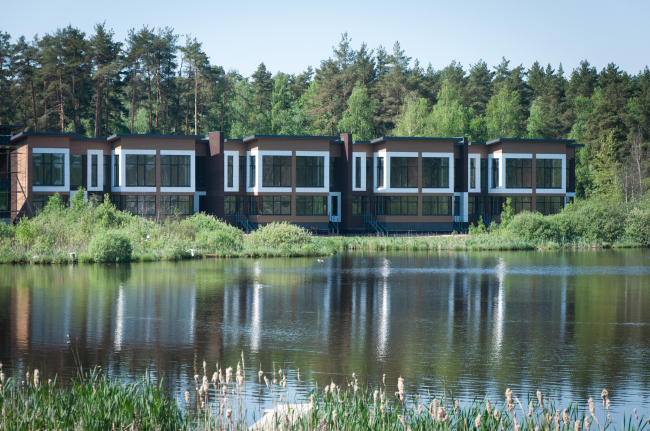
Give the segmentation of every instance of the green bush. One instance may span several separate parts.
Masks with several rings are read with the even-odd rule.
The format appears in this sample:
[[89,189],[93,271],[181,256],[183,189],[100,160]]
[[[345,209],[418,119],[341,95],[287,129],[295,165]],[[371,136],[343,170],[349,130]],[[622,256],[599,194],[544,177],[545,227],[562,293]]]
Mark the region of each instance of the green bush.
[[650,210],[633,209],[630,213],[628,217],[627,227],[625,232],[626,236],[645,247],[650,247]]
[[248,239],[250,243],[255,246],[271,246],[275,247],[286,246],[301,246],[309,243],[313,240],[311,233],[305,229],[296,225],[286,222],[279,223],[275,222],[266,225],[251,233]]
[[15,230],[15,238],[17,242],[21,245],[26,246],[33,244],[37,234],[37,231],[34,223],[25,217],[26,218],[21,218],[19,223]]
[[204,229],[199,231],[196,235],[196,239],[195,243],[196,247],[200,249],[202,248],[215,251],[219,253],[237,251],[241,250],[243,246],[243,234],[241,230],[222,222],[218,222],[218,225],[210,226],[215,229]]
[[99,231],[92,239],[89,246],[89,254],[94,262],[130,262],[132,253],[132,246],[126,236],[116,232],[104,231]]
[[15,233],[15,229],[13,225],[0,222],[0,239],[10,239],[14,237]]

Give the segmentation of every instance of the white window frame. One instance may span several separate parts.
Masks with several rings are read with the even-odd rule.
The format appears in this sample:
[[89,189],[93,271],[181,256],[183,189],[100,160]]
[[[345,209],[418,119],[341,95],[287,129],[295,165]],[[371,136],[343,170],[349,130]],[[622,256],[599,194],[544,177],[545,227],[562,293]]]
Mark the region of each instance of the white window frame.
[[[480,154],[470,154],[468,157],[468,191],[474,193],[480,193]],[[471,159],[475,160],[475,188],[470,187],[471,183]]]
[[[427,158],[447,158],[449,161],[449,178],[448,182],[450,187],[444,188],[422,188],[422,193],[450,194],[454,194],[454,180],[455,160],[454,153],[423,152],[422,155],[422,159]],[[420,171],[419,176],[422,177],[422,173]],[[423,166],[423,160],[422,163]]]
[[[64,186],[32,186],[32,192],[70,192],[70,156],[68,148],[32,148],[32,154],[64,154]],[[32,165],[29,169],[33,169]]]
[[[119,155],[120,162],[119,171],[119,182],[120,186],[111,186],[111,192],[124,192],[147,193],[155,193],[157,190],[157,186],[129,187],[126,186],[126,155],[156,155],[156,150],[121,149],[120,149],[116,149],[111,152],[111,155]],[[114,170],[114,158],[111,156],[111,165],[112,173]],[[174,191],[182,192],[184,188],[170,188]]]
[[[103,150],[87,150],[87,191],[102,191],[104,182],[103,175]],[[98,157],[97,172],[97,187],[92,187],[92,156],[95,155]]]
[[[367,158],[366,152],[353,152],[352,155],[352,191],[365,191],[367,186],[366,183],[366,156]],[[360,177],[361,183],[361,187],[355,187],[356,171],[356,158],[360,158],[361,175]]]
[[[532,153],[506,153],[501,155],[499,176],[500,186],[498,190],[495,194],[501,194],[505,195],[516,194],[532,194],[532,181],[531,184],[531,188],[506,188],[505,184],[506,180],[506,161],[509,159],[532,159],[533,157]],[[532,171],[534,168],[531,164],[531,182],[532,180]],[[557,189],[555,189],[557,194]]]
[[[292,156],[293,152],[289,150],[252,150],[247,152],[247,161],[250,162],[249,157],[253,155],[256,156],[256,183],[255,187],[247,187],[247,192],[263,192],[279,194],[284,193],[292,193],[294,181],[293,174],[293,163],[292,166],[292,187],[262,187],[262,181],[263,163],[262,161],[264,156]],[[247,186],[249,186],[248,182],[249,174],[248,169],[249,165],[247,165]]]
[[[295,154],[296,158],[299,157],[324,157],[324,187],[296,187],[296,193],[329,193],[329,191],[330,151],[296,151]],[[296,166],[296,173],[297,171],[297,164]],[[294,183],[297,184],[297,181]],[[293,183],[293,177],[292,180]]]
[[566,194],[566,167],[567,165],[566,154],[536,154],[535,166],[532,167],[535,169],[535,174],[537,178],[536,163],[536,159],[558,159],[562,160],[562,166],[561,170],[562,176],[562,188],[542,188],[538,187],[534,184],[535,189],[537,194]]
[[[233,192],[237,192],[239,189],[239,151],[224,151],[224,191]],[[231,187],[228,186],[228,160],[229,156],[233,158],[233,186]]]

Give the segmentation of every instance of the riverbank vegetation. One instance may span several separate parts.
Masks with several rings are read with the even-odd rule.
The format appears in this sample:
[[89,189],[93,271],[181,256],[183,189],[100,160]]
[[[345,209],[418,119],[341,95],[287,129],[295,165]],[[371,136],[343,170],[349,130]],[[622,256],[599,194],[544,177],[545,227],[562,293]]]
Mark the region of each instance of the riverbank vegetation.
[[650,197],[627,205],[601,198],[594,198],[570,204],[558,214],[546,216],[525,211],[515,215],[509,203],[505,207],[500,224],[493,223],[488,227],[481,221],[470,228],[469,235],[418,236],[403,234],[388,237],[366,236],[313,236],[305,229],[286,223],[271,223],[247,235],[237,228],[206,214],[197,214],[187,218],[173,217],[158,219],[145,218],[117,210],[108,198],[103,202],[85,201],[82,193],[76,193],[68,208],[56,194],[34,219],[22,219],[16,226],[0,224],[0,263],[70,263],[75,259],[82,263],[175,260],[203,257],[207,254],[217,257],[274,257],[323,256],[346,250],[380,251],[385,250],[425,251],[450,250],[521,250],[575,248],[650,247]]
[[[234,375],[232,366],[224,370],[218,366],[211,376],[204,360],[202,376],[195,374],[191,387],[181,388],[182,395],[177,397],[165,391],[162,382],[155,382],[146,375],[130,382],[108,377],[97,370],[89,373],[80,373],[70,382],[62,382],[55,377],[46,381],[38,370],[6,379],[3,372],[0,387],[0,428],[5,429],[26,430],[30,429],[239,430],[249,429],[250,421],[259,421],[251,428],[258,431],[283,430],[499,430],[529,431],[545,429],[572,431],[606,430],[643,431],[650,423],[636,408],[619,423],[614,423],[610,417],[611,404],[607,389],[596,395],[599,406],[592,397],[579,403],[571,403],[564,409],[539,391],[521,395],[522,401],[508,388],[504,399],[496,402],[477,397],[470,402],[456,398],[445,386],[441,394],[407,392],[403,377],[394,382],[386,382],[385,374],[381,385],[364,385],[355,374],[310,387],[310,383],[301,381],[300,371],[258,372],[249,377],[240,362]],[[275,413],[248,411],[247,402],[250,393],[271,400]],[[295,389],[302,395],[289,395]]]

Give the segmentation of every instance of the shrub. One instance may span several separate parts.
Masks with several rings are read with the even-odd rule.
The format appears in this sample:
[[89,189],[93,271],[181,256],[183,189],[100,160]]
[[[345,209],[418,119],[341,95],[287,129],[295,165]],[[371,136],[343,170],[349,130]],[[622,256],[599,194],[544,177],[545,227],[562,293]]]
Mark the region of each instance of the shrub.
[[9,239],[14,237],[15,233],[15,229],[13,225],[0,222],[0,239]]
[[92,239],[89,246],[89,254],[94,262],[130,262],[132,253],[132,246],[126,236],[116,232],[104,231],[99,231]]
[[635,209],[630,212],[625,233],[628,237],[634,240],[644,247],[650,247],[650,211],[648,210]]
[[266,225],[251,233],[249,237],[250,243],[256,246],[271,246],[275,247],[286,246],[291,246],[295,245],[300,246],[310,243],[312,239],[311,233],[305,229],[296,225],[286,222],[279,223],[275,222]]
[[241,250],[243,246],[243,233],[235,227],[220,222],[221,224],[220,228],[212,230],[201,230],[196,236],[196,247],[202,249],[214,250],[218,252],[228,252]]
[[18,243],[22,245],[27,246],[33,244],[37,234],[37,230],[33,222],[26,218],[21,218],[21,219],[15,231],[15,238]]
[[486,223],[485,225],[482,215],[479,220],[476,224],[477,225],[470,224],[468,234],[471,235],[475,235],[487,233],[487,228]]

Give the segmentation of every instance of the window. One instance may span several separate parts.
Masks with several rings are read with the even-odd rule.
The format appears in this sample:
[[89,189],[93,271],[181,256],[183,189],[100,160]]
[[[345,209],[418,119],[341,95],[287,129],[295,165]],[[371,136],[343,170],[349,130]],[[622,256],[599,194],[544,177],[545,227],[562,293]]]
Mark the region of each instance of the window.
[[191,168],[190,163],[191,157],[188,155],[161,155],[161,186],[166,187],[191,187]]
[[418,157],[390,157],[390,188],[418,188]]
[[10,218],[9,195],[9,191],[1,190],[0,191],[0,218]]
[[263,187],[291,187],[291,156],[263,156],[262,160],[263,166],[262,165],[263,173]]
[[379,157],[375,160],[377,160],[377,171],[376,176],[377,174],[377,187],[380,188],[384,187],[384,159],[383,157]]
[[83,186],[83,159],[82,155],[70,155],[70,184],[71,188]]
[[244,188],[245,186],[245,156],[239,156],[239,188]]
[[[152,216],[156,215],[156,195],[126,195],[125,198],[125,204],[126,210],[136,215],[145,216]],[[127,167],[128,165],[128,156],[127,157]]]
[[91,187],[95,187],[94,188],[98,187],[98,155],[94,154],[92,155],[91,156]]
[[461,203],[461,199],[460,196],[454,196],[453,199],[453,215],[458,216],[462,215],[461,214],[460,207]]
[[257,215],[258,213],[258,198],[255,196],[250,196],[246,199],[248,199],[248,215]]
[[491,215],[500,215],[502,211],[502,198],[499,196],[493,196],[495,197],[490,197],[490,207]]
[[296,196],[296,215],[327,215],[327,196]]
[[567,162],[566,183],[566,192],[575,192],[575,159],[569,159],[568,164]]
[[[519,214],[523,211],[532,211],[531,205],[532,203],[532,196],[512,196],[511,199],[512,199],[511,204],[515,214]],[[503,203],[505,206],[506,201],[504,198]]]
[[162,213],[165,215],[189,215],[194,211],[191,211],[191,201],[190,196],[168,195],[162,195],[161,198]]
[[462,178],[461,171],[462,173],[461,167],[460,158],[455,158],[454,161],[454,191],[461,191],[462,187]]
[[352,211],[354,216],[359,216],[365,213],[371,213],[371,196],[353,196],[353,200]]
[[318,156],[298,156],[296,159],[296,172],[297,176],[296,181],[296,187],[324,187],[324,157]]
[[155,155],[126,155],[126,187],[143,186],[156,186],[156,161]]
[[111,195],[110,198],[110,202],[115,206],[117,210],[122,210],[123,208],[123,196],[119,195]]
[[33,155],[33,186],[64,186],[65,170],[65,155],[56,153],[37,153]]
[[232,156],[227,156],[227,186],[228,188],[232,188],[234,183],[234,157]]
[[114,163],[113,170],[113,186],[117,187],[119,186],[120,176],[119,162],[120,156],[118,155],[114,155],[113,158]]
[[424,157],[422,160],[423,167],[422,180],[422,188],[449,188],[449,158],[438,158]]
[[508,158],[506,161],[506,188],[532,188],[532,159],[518,159]]
[[541,213],[544,215],[558,214],[562,210],[564,202],[564,198],[559,196],[536,196],[536,211]]
[[487,187],[488,172],[487,167],[487,159],[480,159],[480,185],[481,189],[486,189]]
[[476,159],[474,158],[470,158],[469,161],[470,164],[469,169],[470,167],[469,186],[471,189],[476,188]]
[[423,196],[422,199],[422,215],[451,215],[451,204],[452,196]]
[[285,195],[266,195],[260,197],[261,205],[261,213],[264,215],[291,215],[291,196]]
[[224,196],[224,215],[233,215],[238,212],[243,214],[243,196],[239,195],[240,196],[234,196]]
[[355,183],[354,187],[358,189],[362,188],[361,187],[361,157],[355,157]]
[[[206,156],[195,156],[195,188],[206,188],[205,177],[205,164]],[[239,178],[244,178],[243,176]]]
[[418,211],[417,206],[417,196],[381,196],[377,198],[377,215],[417,215]]
[[486,212],[485,203],[485,196],[468,196],[468,215],[481,215]]
[[562,188],[562,159],[540,159],[539,157],[536,161],[536,188]]
[[372,188],[373,180],[373,158],[371,157],[366,157],[366,188]]
[[499,186],[499,159],[494,158],[493,160],[492,158],[492,172],[491,187],[494,188],[498,188]]
[[336,157],[330,157],[329,174],[329,188],[336,188],[340,187],[339,182],[339,162],[340,158]]
[[103,182],[103,187],[107,187],[110,186],[110,172],[111,174],[110,162],[111,158],[110,155],[104,155],[103,158],[103,170],[104,168],[103,177],[104,175]]
[[[32,197],[32,204],[33,208],[32,208],[34,212],[40,211],[47,205],[49,201],[54,195],[34,194]],[[67,206],[69,201],[69,195],[59,195],[65,206]]]
[[249,187],[255,187],[256,183],[256,156],[250,156],[249,177]]

